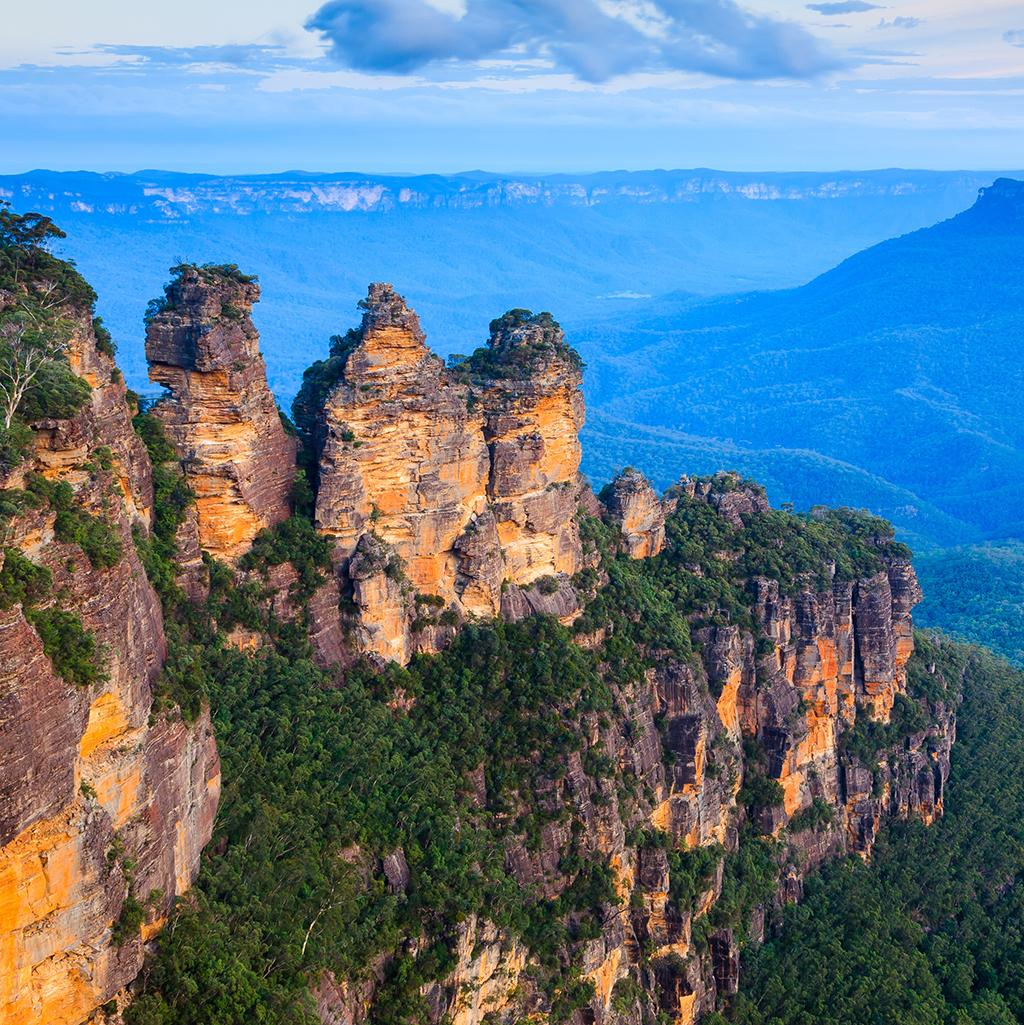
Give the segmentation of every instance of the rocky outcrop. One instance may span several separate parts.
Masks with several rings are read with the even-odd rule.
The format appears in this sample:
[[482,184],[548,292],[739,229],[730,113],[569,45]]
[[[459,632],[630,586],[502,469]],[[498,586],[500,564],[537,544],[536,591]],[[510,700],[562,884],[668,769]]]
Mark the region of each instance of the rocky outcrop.
[[447,603],[457,600],[457,576],[461,573],[468,611],[495,614],[501,579],[486,579],[486,563],[469,550],[460,561],[457,543],[484,510],[488,464],[480,411],[470,412],[468,390],[451,380],[442,360],[428,350],[416,317],[387,285],[372,286],[359,333],[350,337],[342,374],[325,399],[316,517],[318,529],[335,537],[341,558],[350,558],[363,536],[374,533],[394,549],[413,588],[422,593],[440,595]]
[[549,574],[574,574],[581,566],[581,550],[575,514],[579,496],[578,472],[581,459],[579,433],[584,421],[581,362],[549,314],[515,310],[492,322],[489,342],[458,369],[469,380],[483,409],[485,434],[490,460],[487,494],[494,514],[510,582],[523,586]]
[[602,494],[611,519],[617,524],[622,535],[622,544],[630,558],[636,559],[652,557],[661,551],[665,541],[665,509],[651,485],[642,474],[635,470],[628,468],[618,475],[607,487]]
[[179,266],[163,297],[152,306],[147,324],[146,350],[151,380],[168,388],[169,395],[154,407],[183,458],[187,482],[195,494],[199,542],[204,550],[219,558],[233,559],[247,551],[258,531],[288,517],[295,469],[296,442],[284,429],[273,397],[267,386],[265,368],[258,346],[258,334],[249,315],[260,294],[255,279],[242,275],[234,266]]
[[[405,661],[416,650],[432,650],[447,635],[434,629],[440,616],[456,622],[468,616],[494,617],[510,604],[503,595],[550,577],[567,621],[579,605],[564,579],[582,566],[575,512],[579,493],[580,430],[583,420],[580,363],[549,316],[515,311],[493,323],[489,344],[453,370],[430,352],[416,316],[389,284],[374,284],[363,303],[362,328],[334,340],[330,360],[311,367],[296,405],[296,418],[319,454],[316,527],[336,539],[342,590],[353,593],[362,645],[382,657]],[[388,548],[388,578],[367,568],[383,560],[365,556],[382,545]],[[515,607],[537,607],[527,596]]]
[[[886,818],[916,816],[929,823],[941,810],[955,728],[954,708],[943,701],[908,693],[907,662],[913,648],[910,613],[919,593],[910,563],[882,538],[877,545],[879,571],[844,579],[831,563],[792,582],[753,574],[746,583],[751,603],[745,625],[695,617],[690,628],[696,659],[652,652],[653,667],[633,682],[610,682],[612,712],[583,712],[575,722],[584,748],[565,756],[564,772],[534,785],[541,823],[538,837],[511,839],[504,858],[521,891],[559,900],[572,885],[574,868],[582,863],[607,865],[613,874],[615,899],[599,911],[600,933],[575,946],[574,963],[593,993],[573,1021],[603,1025],[654,1020],[659,1013],[676,1025],[692,1025],[734,995],[740,985],[740,941],[736,925],[716,910],[726,879],[726,852],[770,838],[779,880],[774,895],[751,910],[747,933],[756,938],[779,922],[781,906],[802,896],[804,876],[822,863],[849,852],[869,856],[878,828]],[[459,927],[454,971],[422,990],[434,1023],[452,1017],[464,1025],[526,1020],[551,1010],[550,993],[538,984],[535,962],[513,935],[475,917]],[[769,510],[762,490],[731,475],[680,482],[662,506],[632,474],[603,493],[603,515],[628,555],[636,554],[628,538],[664,531],[664,513],[684,504],[706,503],[720,519],[720,537],[734,536]],[[321,1001],[321,1020],[362,1022],[374,1001],[372,985],[359,991],[359,1014],[348,1002]],[[577,643],[600,652],[609,628],[581,624]],[[502,597],[508,619],[531,612],[517,587]],[[868,759],[865,739],[891,718],[894,741],[880,741]],[[485,773],[468,784],[486,804]],[[713,555],[733,563],[743,553],[727,548]],[[700,579],[703,569],[678,567]]]
[[[159,929],[175,897],[188,889],[198,869],[199,853],[211,834],[219,787],[219,766],[208,714],[186,723],[177,711],[156,708],[153,689],[166,652],[160,605],[135,552],[131,528],[146,533],[153,513],[153,497],[147,452],[132,429],[124,386],[110,356],[98,351],[88,316],[76,315],[68,356],[73,370],[93,387],[89,401],[72,419],[36,422],[34,454],[0,483],[14,496],[39,473],[44,481],[70,489],[71,505],[108,543],[97,566],[57,521],[58,511],[39,488],[4,525],[1,561],[26,559],[50,574],[31,596],[0,603],[0,1018],[7,1025],[75,1025],[128,984],[142,967],[143,943]],[[44,649],[44,625],[57,613],[77,620],[94,647],[100,670],[90,682],[64,679],[72,670],[54,662]]]

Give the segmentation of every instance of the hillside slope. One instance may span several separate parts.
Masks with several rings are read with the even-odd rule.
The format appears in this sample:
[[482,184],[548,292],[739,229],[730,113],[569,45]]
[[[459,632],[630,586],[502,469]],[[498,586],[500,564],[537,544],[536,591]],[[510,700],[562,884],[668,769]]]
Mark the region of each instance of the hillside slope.
[[56,217],[71,233],[63,252],[74,259],[101,295],[99,310],[121,344],[121,359],[130,387],[144,389],[146,376],[139,326],[147,300],[162,288],[166,269],[186,256],[198,262],[232,260],[260,276],[265,302],[257,314],[272,388],[286,406],[298,389],[303,370],[371,280],[400,280],[442,355],[470,351],[481,343],[480,327],[496,311],[518,306],[555,311],[572,332],[585,319],[613,314],[620,323],[630,321],[640,296],[682,290],[702,295],[798,285],[864,246],[952,215],[993,178],[976,172],[890,171],[763,174],[684,170],[528,177],[486,174],[408,176],[294,173],[239,178],[148,171],[130,175],[39,172],[0,178],[0,198]]
[[932,830],[900,825],[881,837],[870,865],[852,862],[831,870],[808,886],[806,903],[789,910],[781,934],[745,959],[745,989],[730,1020],[751,1025],[849,1025],[854,1022],[899,1022],[905,1025],[1014,1025],[1024,1019],[1024,994],[1020,982],[1024,968],[1021,821],[1024,814],[1024,792],[1014,768],[1024,754],[1024,675],[981,649],[933,641],[924,647],[947,674],[963,678],[964,701],[960,710],[946,815]]
[[[697,468],[719,464],[725,447],[740,470],[759,459],[780,482],[775,498],[805,500],[805,481],[821,457],[853,467],[836,499],[884,513],[911,536],[935,544],[1014,536],[1024,532],[1024,418],[1019,411],[1024,375],[1019,353],[1024,331],[1024,283],[1019,272],[1024,252],[1024,184],[1000,179],[970,209],[941,224],[888,241],[856,255],[799,289],[698,303],[685,298],[652,303],[627,331],[601,324],[580,334],[581,347],[590,367],[590,395],[598,431],[610,419],[684,434],[704,452]],[[655,471],[657,439],[642,439],[634,461]],[[662,444],[684,440],[664,434]]]

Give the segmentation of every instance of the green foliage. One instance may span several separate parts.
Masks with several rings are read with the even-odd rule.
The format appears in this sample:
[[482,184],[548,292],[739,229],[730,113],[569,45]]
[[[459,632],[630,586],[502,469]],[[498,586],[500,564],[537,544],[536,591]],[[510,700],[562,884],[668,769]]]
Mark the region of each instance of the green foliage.
[[762,763],[748,759],[745,763],[743,784],[736,799],[746,810],[749,819],[756,820],[762,811],[782,805],[784,798],[784,791],[778,781],[768,776]]
[[564,340],[560,326],[547,311],[535,315],[526,309],[512,309],[490,323],[491,344],[477,349],[470,355],[449,364],[449,369],[458,380],[483,384],[492,380],[525,378],[533,374],[537,368],[556,358],[580,374],[586,367],[579,353]]
[[123,901],[121,911],[112,928],[112,940],[115,946],[120,946],[125,942],[136,938],[142,925],[146,918],[146,907],[138,901],[130,888]]
[[740,841],[737,851],[728,853],[725,858],[722,891],[708,915],[708,922],[713,928],[731,927],[744,937],[753,909],[769,902],[776,890],[779,871],[779,842],[756,836],[747,825],[741,829]]
[[170,615],[182,606],[185,598],[176,581],[178,569],[175,559],[177,552],[177,534],[195,497],[186,482],[178,461],[177,454],[160,421],[149,412],[140,410],[133,418],[133,427],[145,445],[151,461],[154,491],[154,519],[149,536],[137,528],[133,533],[133,538],[148,577],[162,599],[165,614]]
[[40,638],[44,650],[58,675],[70,683],[87,687],[106,678],[100,652],[94,636],[90,631],[85,630],[79,617],[73,613],[55,608],[26,610],[26,618],[30,621]]
[[830,587],[831,581],[825,571],[831,561],[835,563],[835,579],[854,580],[875,574],[884,567],[883,558],[910,558],[910,550],[894,540],[893,528],[888,522],[863,511],[814,507],[806,517],[781,510],[773,510],[750,517],[742,531],[740,573],[747,576],[763,575],[779,581],[785,593],[793,593],[804,579],[812,579],[821,590]]
[[709,845],[695,848],[677,849],[670,848],[668,852],[670,887],[671,898],[683,908],[692,907],[697,898],[706,891],[711,882],[715,871],[724,854],[723,849],[717,845]]
[[186,271],[197,271],[203,279],[212,280],[220,278],[230,280],[240,284],[250,284],[258,281],[258,276],[243,273],[235,263],[208,263],[199,265],[184,263],[171,268],[172,275],[179,276]]
[[43,283],[52,283],[60,295],[66,296],[70,305],[91,311],[97,295],[74,267],[72,262],[54,257],[47,249],[51,243],[67,236],[49,217],[36,213],[15,214],[6,202],[0,201],[0,288],[15,290],[37,286]]
[[0,568],[0,609],[6,609],[18,603],[28,606],[34,605],[49,594],[52,586],[52,574],[48,568],[37,565],[27,558],[17,549],[5,548],[3,552],[3,564]]
[[831,825],[834,819],[834,810],[832,806],[820,798],[815,798],[810,806],[796,813],[790,821],[788,827],[791,833],[809,830],[820,831]]
[[[839,739],[839,749],[845,757],[856,759],[876,773],[878,767],[878,757],[879,753],[899,743],[902,739],[927,727],[927,719],[920,703],[902,694],[896,694],[889,724],[876,721],[866,716],[858,716],[853,726],[842,733]],[[915,669],[915,676],[923,671]]]
[[987,646],[1020,667],[1024,665],[1024,542],[1005,541],[993,544],[922,552],[914,560],[926,598],[915,611],[915,620],[921,627],[934,627],[969,641]]
[[101,317],[97,316],[92,319],[93,330],[96,340],[96,347],[98,351],[106,355],[112,359],[116,356],[117,347],[110,332],[105,326]]
[[49,419],[67,419],[72,417],[88,402],[92,389],[85,380],[74,373],[64,361],[55,361],[44,366],[27,390],[18,408],[18,416],[28,423]]
[[312,444],[318,414],[323,408],[328,394],[341,379],[349,356],[361,341],[361,332],[352,328],[344,335],[331,336],[328,359],[314,362],[303,374],[302,382],[293,404],[293,418],[296,426],[308,446]]
[[557,577],[553,575],[546,575],[535,581],[535,585],[539,592],[544,595],[551,595],[557,592],[559,588],[559,581]]
[[33,433],[30,428],[16,417],[9,428],[0,423],[0,471],[6,471],[18,465],[30,450],[33,438]]
[[289,562],[296,569],[299,578],[294,589],[295,598],[306,601],[326,579],[326,574],[331,565],[332,539],[316,530],[311,519],[301,515],[294,515],[284,521],[261,531],[254,540],[252,547],[238,563],[242,570],[258,570],[266,574],[267,568]]
[[617,981],[612,991],[612,1011],[619,1016],[625,1016],[636,1009],[644,999],[645,991],[638,981],[631,976],[627,976]]
[[109,568],[118,562],[124,552],[121,540],[114,526],[105,518],[91,514],[75,503],[75,493],[67,481],[50,481],[37,474],[32,474],[28,481],[28,491],[39,501],[46,501],[56,512],[54,528],[58,540],[64,543],[73,543],[82,548],[94,568]]
[[[506,872],[502,842],[508,814],[537,779],[562,773],[566,754],[580,746],[579,714],[609,704],[592,656],[573,645],[568,631],[553,620],[535,619],[512,625],[472,626],[463,631],[449,651],[383,674],[360,665],[338,689],[308,659],[285,658],[271,651],[255,657],[209,644],[195,648],[210,696],[223,766],[224,789],[213,848],[224,852],[205,859],[194,910],[182,910],[162,940],[161,955],[146,975],[143,994],[130,1013],[132,1022],[231,1023],[269,1014],[277,1021],[302,1021],[308,1010],[307,976],[327,967],[343,976],[360,972],[376,951],[394,949],[400,938],[420,932],[445,937],[450,924],[484,906],[493,920],[524,933],[531,923],[571,917],[578,935],[613,893],[606,867],[581,865],[574,885],[553,908],[522,891]],[[360,882],[359,859],[388,853],[402,847],[412,875],[408,894],[397,898],[376,882],[368,888]],[[467,775],[481,765],[486,765],[488,806],[475,809],[467,790]],[[413,700],[409,713],[393,712],[387,699],[399,691]],[[383,1006],[406,990],[404,976],[389,985]],[[362,853],[352,862],[336,856],[355,844]],[[194,999],[209,988],[210,999]]]

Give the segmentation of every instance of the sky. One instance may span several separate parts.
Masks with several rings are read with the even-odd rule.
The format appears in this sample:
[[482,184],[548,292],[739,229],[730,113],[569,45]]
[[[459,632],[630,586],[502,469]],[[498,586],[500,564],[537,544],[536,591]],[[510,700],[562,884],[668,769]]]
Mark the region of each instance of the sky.
[[151,0],[35,0],[6,9],[0,39],[0,174],[36,169],[130,171],[148,168],[230,174],[289,170],[446,173],[475,169],[524,173],[706,167],[734,170],[833,170],[889,167],[1007,169],[1024,166],[1024,5],[1018,0],[818,0],[362,0]]

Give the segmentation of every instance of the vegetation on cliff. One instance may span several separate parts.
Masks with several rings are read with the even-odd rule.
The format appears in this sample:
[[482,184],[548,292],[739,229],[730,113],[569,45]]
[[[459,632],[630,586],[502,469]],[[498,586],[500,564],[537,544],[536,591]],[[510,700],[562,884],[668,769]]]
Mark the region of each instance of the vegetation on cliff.
[[808,884],[804,903],[788,908],[780,935],[746,957],[742,995],[730,1020],[750,1025],[848,1025],[853,1022],[883,1022],[907,1025],[1011,1025],[1024,1019],[1024,899],[1019,882],[1024,865],[1024,786],[1015,768],[1024,757],[1024,674],[979,648],[936,639],[921,643],[917,665],[935,669],[933,676],[964,688],[948,798],[943,818],[928,829],[918,822],[895,824],[879,838],[869,865],[856,858],[828,869]]
[[[74,415],[87,400],[91,389],[86,382],[71,371],[66,358],[67,343],[74,328],[74,317],[86,311],[91,318],[96,295],[72,265],[51,255],[47,246],[65,235],[49,218],[36,214],[17,215],[5,204],[0,202],[0,472],[23,459],[28,447],[27,425],[45,419],[66,419]],[[107,350],[113,351],[113,344],[108,333],[103,332]]]
[[[665,657],[695,658],[690,625],[713,620],[751,625],[747,574],[785,569],[781,583],[791,588],[797,572],[814,576],[834,562],[850,574],[874,572],[892,536],[880,522],[847,511],[804,518],[785,513],[758,513],[740,527],[730,526],[706,504],[682,496],[669,522],[670,545],[658,558],[635,562],[615,553],[613,529],[586,517],[583,534],[599,551],[608,586],[597,588],[577,631],[607,630],[607,640],[594,651],[576,644],[570,631],[548,616],[468,626],[445,652],[381,671],[363,663],[339,676],[315,667],[303,635],[271,620],[257,586],[239,586],[233,570],[211,563],[210,632],[193,648],[196,677],[211,703],[224,771],[225,788],[215,838],[192,901],[181,907],[141,978],[141,993],[127,1015],[134,1025],[313,1020],[310,987],[325,970],[345,979],[379,977],[371,1020],[389,1024],[430,1020],[420,987],[452,970],[457,923],[478,912],[523,940],[535,959],[538,986],[546,993],[556,1022],[593,996],[593,984],[581,977],[579,959],[587,941],[599,936],[618,903],[609,866],[586,852],[583,823],[573,806],[553,804],[543,796],[579,755],[594,794],[617,791],[623,809],[643,807],[638,778],[586,738],[608,720],[632,714],[623,690]],[[703,932],[742,925],[753,907],[771,897],[778,872],[774,846],[746,830],[739,851],[726,857],[722,893]],[[507,851],[516,843],[539,850],[546,826],[568,815],[572,842],[558,854],[565,888],[554,900],[518,883],[509,870]],[[699,899],[724,852],[715,846],[690,850],[664,835],[639,828],[630,843],[667,847],[673,898],[685,910]],[[262,535],[241,568],[253,570],[294,558],[303,574],[316,571],[324,557],[297,520]],[[255,654],[234,650],[219,632],[239,621],[276,639],[274,647]],[[407,867],[407,879],[395,886],[378,867],[397,851]],[[423,937],[415,954],[406,949],[409,937]]]

